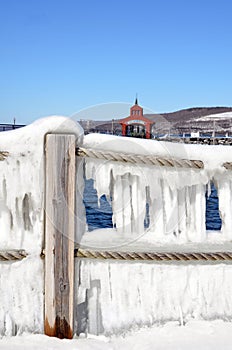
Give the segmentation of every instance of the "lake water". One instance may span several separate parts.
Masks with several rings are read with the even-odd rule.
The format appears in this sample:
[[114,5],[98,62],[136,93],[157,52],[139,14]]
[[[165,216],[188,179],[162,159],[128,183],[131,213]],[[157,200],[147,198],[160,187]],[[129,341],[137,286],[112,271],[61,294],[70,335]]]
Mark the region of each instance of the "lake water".
[[209,230],[220,230],[221,228],[221,219],[219,213],[219,209],[218,204],[219,204],[218,200],[217,191],[214,185],[212,183],[211,186],[211,193],[209,197],[208,197],[206,192],[206,229]]
[[[112,210],[111,206],[104,195],[101,197],[99,203],[98,202],[97,192],[93,187],[93,180],[86,180],[86,183],[84,193],[84,202],[86,210],[86,215],[88,227],[89,231],[100,228],[113,228],[112,219]],[[221,221],[218,208],[218,199],[217,192],[215,186],[211,183],[211,193],[208,197],[207,192],[205,197],[206,203],[206,230],[221,230]],[[145,227],[149,227],[149,215],[147,215],[144,223]],[[147,214],[149,210],[147,206]]]

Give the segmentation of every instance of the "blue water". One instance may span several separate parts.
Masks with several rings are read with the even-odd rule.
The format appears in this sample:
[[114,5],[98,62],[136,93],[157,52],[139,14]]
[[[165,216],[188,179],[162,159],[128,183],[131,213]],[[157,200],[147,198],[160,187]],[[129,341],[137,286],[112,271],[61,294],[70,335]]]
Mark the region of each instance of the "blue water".
[[112,220],[112,208],[108,201],[107,200],[105,195],[103,195],[99,200],[99,204],[98,202],[98,198],[97,193],[93,186],[93,180],[91,179],[85,181],[84,197],[84,201],[86,212],[86,217],[89,231],[100,228],[111,228],[113,227]]
[[209,230],[220,230],[222,224],[219,212],[219,203],[218,198],[217,191],[213,183],[211,183],[211,193],[209,197],[206,192],[206,229]]
[[[91,179],[85,181],[84,200],[85,205],[87,222],[89,232],[99,228],[113,228],[112,219],[112,207],[104,194],[100,199],[98,204],[98,198],[97,193],[93,186],[93,180]],[[218,204],[218,200],[217,191],[215,187],[212,182],[211,187],[211,193],[208,197],[207,192],[205,197],[206,203],[206,230],[221,230],[221,221],[219,213]],[[146,215],[144,221],[144,226],[145,228],[149,227],[150,220],[149,219],[149,207],[147,203],[146,210]]]

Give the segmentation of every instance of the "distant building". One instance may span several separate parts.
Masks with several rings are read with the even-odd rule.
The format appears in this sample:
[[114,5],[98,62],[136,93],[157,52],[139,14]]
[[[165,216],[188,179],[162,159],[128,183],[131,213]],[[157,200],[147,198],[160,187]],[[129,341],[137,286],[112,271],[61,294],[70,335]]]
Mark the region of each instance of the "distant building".
[[13,130],[26,126],[25,125],[9,124],[0,124],[0,132],[2,131],[6,131]]
[[138,100],[136,96],[135,104],[130,108],[130,116],[120,120],[119,123],[121,124],[122,128],[122,136],[129,136],[150,139],[152,135],[152,128],[154,124],[154,120],[152,120],[146,116],[143,115],[143,109],[142,107],[138,105]]

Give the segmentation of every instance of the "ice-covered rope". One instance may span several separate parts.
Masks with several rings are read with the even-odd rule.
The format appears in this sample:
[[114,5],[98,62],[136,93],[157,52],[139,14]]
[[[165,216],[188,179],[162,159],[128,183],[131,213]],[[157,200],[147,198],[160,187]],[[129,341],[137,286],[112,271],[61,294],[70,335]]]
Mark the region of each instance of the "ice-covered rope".
[[126,260],[131,260],[164,261],[224,261],[232,261],[232,252],[171,252],[126,252],[104,251],[96,251],[77,248],[75,251],[75,257],[81,258],[100,259]]
[[0,151],[0,161],[7,159],[5,158],[10,154],[8,152],[4,151]]
[[0,261],[12,261],[21,260],[26,257],[27,257],[28,254],[23,250],[0,250]]
[[232,162],[226,162],[222,165],[228,170],[232,170]]
[[108,160],[124,162],[135,164],[141,164],[157,166],[175,167],[182,168],[193,168],[200,169],[204,168],[204,163],[199,160],[193,160],[165,158],[149,155],[138,155],[111,151],[99,150],[88,148],[83,148],[79,147],[76,151],[77,156],[94,158]]

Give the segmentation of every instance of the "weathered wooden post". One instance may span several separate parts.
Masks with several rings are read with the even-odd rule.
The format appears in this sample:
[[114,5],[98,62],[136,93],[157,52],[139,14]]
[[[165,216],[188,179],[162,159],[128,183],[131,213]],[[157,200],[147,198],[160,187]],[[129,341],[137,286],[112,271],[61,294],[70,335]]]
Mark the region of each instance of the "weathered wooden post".
[[62,338],[73,338],[73,306],[74,272],[74,233],[75,191],[75,136],[63,134],[48,134],[46,137],[45,151],[46,155],[45,160],[45,234],[45,328],[44,330],[46,335]]

